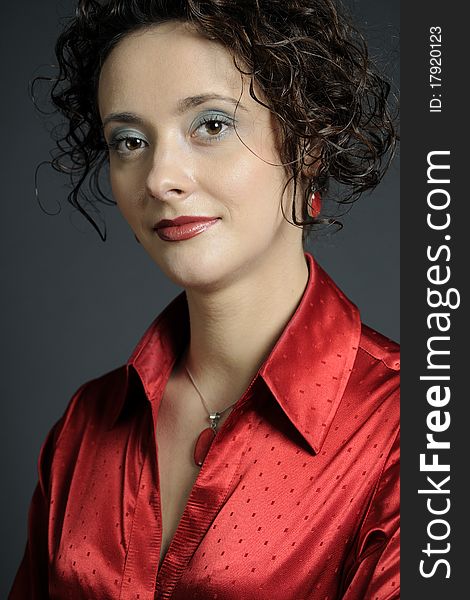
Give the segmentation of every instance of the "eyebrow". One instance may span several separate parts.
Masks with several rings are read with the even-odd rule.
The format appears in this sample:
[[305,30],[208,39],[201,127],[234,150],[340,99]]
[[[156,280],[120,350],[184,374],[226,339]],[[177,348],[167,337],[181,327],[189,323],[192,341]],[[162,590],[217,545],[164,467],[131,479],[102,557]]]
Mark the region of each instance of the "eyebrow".
[[[234,98],[213,93],[208,93],[187,97],[177,102],[177,114],[181,115],[198,106],[209,101],[215,100],[219,100],[227,102],[240,109],[247,112],[246,107]],[[127,112],[117,112],[115,113],[111,113],[103,119],[103,127],[111,121],[116,121],[140,125],[144,125],[144,120],[135,113]]]
[[144,120],[136,114],[128,112],[119,112],[115,113],[111,113],[104,118],[102,126],[104,128],[109,122],[113,121],[117,121],[127,123],[140,125],[144,125]]
[[206,102],[213,100],[221,100],[229,103],[245,111],[247,111],[246,107],[237,100],[231,97],[225,96],[219,94],[213,93],[207,93],[193,96],[185,98],[179,101],[177,105],[177,110],[178,114],[183,114],[189,110],[198,106]]

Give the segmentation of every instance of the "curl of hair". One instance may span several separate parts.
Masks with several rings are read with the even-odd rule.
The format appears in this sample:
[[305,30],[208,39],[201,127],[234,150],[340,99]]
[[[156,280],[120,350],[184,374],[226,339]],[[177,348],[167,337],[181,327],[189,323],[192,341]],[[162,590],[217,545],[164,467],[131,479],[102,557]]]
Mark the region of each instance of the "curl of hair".
[[[103,135],[97,100],[98,81],[101,68],[108,54],[126,34],[163,22],[175,20],[191,23],[206,39],[218,41],[229,50],[239,71],[251,78],[249,95],[273,113],[280,127],[280,158],[289,176],[286,186],[293,181],[295,198],[299,183],[303,184],[302,216],[300,220],[292,202],[292,223],[304,228],[304,240],[312,225],[338,223],[334,218],[308,217],[308,206],[313,188],[325,195],[332,180],[343,186],[346,192],[336,202],[343,204],[354,202],[364,191],[374,188],[381,179],[393,156],[397,137],[388,101],[391,86],[371,65],[364,39],[332,0],[183,0],[79,0],[75,15],[58,38],[55,48],[59,73],[52,81],[50,93],[52,103],[65,119],[66,129],[56,141],[57,147],[51,163],[54,169],[69,174],[71,185],[68,201],[85,216],[105,241],[106,227],[103,234],[85,207],[86,203],[94,206],[92,200],[115,204],[101,191],[100,172],[108,163],[108,151]],[[257,97],[254,82],[262,92],[264,100]],[[305,165],[316,166],[311,172]]]

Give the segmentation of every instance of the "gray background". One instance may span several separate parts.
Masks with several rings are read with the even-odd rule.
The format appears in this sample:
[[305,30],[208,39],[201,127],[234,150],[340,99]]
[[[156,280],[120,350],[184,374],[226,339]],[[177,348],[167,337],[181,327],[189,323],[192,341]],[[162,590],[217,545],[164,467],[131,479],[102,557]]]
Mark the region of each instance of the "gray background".
[[[35,113],[28,95],[28,82],[38,73],[50,73],[47,65],[54,62],[53,46],[63,18],[71,14],[72,0],[41,2],[26,0],[2,4],[0,47],[2,66],[2,93],[0,98],[2,119],[1,170],[1,267],[2,293],[1,328],[3,373],[1,378],[2,470],[5,476],[2,497],[0,597],[5,597],[24,550],[28,504],[37,478],[36,467],[39,448],[52,424],[60,417],[69,399],[80,384],[125,362],[150,321],[181,290],[167,281],[137,243],[115,207],[103,207],[109,238],[104,244],[89,224],[64,201],[67,190],[63,180],[46,167],[40,174],[41,200],[49,211],[55,212],[62,203],[61,213],[50,217],[39,208],[34,195],[34,171],[37,164],[50,156],[49,125]],[[348,296],[360,307],[364,322],[398,341],[399,337],[399,168],[398,157],[380,186],[373,194],[363,198],[343,220],[344,230],[329,237],[323,235],[308,248]],[[372,54],[398,86],[399,3],[386,0],[349,0],[358,23],[369,39]]]

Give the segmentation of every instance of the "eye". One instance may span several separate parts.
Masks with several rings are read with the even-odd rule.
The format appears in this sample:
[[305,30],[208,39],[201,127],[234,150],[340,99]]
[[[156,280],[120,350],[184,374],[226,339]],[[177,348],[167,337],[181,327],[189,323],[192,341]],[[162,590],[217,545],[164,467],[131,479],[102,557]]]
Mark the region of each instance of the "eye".
[[108,144],[108,148],[123,157],[129,157],[133,154],[137,153],[148,145],[148,143],[143,137],[139,137],[139,135],[132,133],[119,133],[113,136]]
[[131,151],[140,149],[144,143],[144,141],[139,138],[129,137],[124,140],[123,139],[124,145],[124,146],[127,150]]
[[197,122],[194,135],[202,139],[202,140],[210,142],[215,141],[225,136],[234,125],[234,120],[225,115],[219,114],[211,114],[209,115],[205,115]]

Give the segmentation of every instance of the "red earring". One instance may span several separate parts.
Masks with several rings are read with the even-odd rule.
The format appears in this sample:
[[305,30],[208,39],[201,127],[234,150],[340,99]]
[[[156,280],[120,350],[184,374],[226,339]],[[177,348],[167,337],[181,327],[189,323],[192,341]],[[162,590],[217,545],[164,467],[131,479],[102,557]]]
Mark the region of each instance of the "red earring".
[[315,191],[311,194],[310,201],[307,205],[307,209],[308,215],[312,218],[316,218],[320,214],[322,205],[321,200],[321,194],[317,191]]

